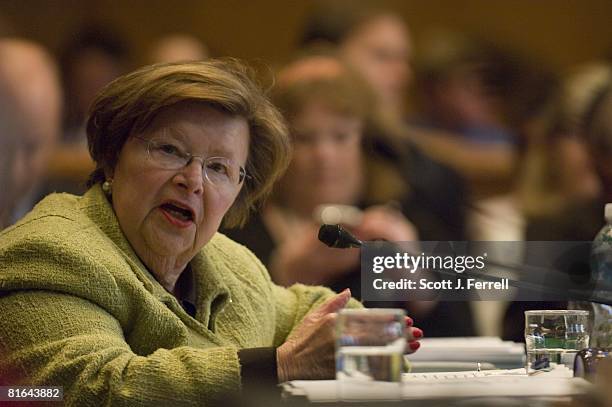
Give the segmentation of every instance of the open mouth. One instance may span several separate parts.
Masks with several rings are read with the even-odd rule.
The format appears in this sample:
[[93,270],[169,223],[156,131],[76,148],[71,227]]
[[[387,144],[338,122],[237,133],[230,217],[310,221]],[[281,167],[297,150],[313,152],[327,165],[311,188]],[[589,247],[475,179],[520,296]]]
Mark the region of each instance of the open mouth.
[[194,216],[191,210],[178,206],[172,203],[165,203],[159,207],[173,217],[181,221],[185,222],[194,221]]

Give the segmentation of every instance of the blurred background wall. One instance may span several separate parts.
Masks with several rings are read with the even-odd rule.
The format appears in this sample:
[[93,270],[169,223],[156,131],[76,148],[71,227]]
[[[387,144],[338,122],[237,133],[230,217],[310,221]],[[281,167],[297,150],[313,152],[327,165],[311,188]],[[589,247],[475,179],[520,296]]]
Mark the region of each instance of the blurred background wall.
[[[34,0],[17,1],[0,0],[0,14],[15,33],[40,42],[58,52],[69,36],[84,25],[93,22],[109,24],[124,35],[131,49],[135,65],[141,65],[150,41],[166,33],[180,31],[196,35],[207,44],[213,56],[229,55],[271,63],[282,63],[295,48],[296,40],[304,17],[313,3],[306,0],[262,0],[252,1],[230,0],[136,0],[126,1],[104,0],[56,0],[52,1]],[[403,15],[411,28],[418,52],[419,44],[429,30],[439,27],[481,35],[501,45],[505,45],[558,71],[577,63],[609,55],[612,36],[612,0],[515,0],[501,1],[479,0],[431,0],[427,1],[387,0],[379,3],[393,8]]]

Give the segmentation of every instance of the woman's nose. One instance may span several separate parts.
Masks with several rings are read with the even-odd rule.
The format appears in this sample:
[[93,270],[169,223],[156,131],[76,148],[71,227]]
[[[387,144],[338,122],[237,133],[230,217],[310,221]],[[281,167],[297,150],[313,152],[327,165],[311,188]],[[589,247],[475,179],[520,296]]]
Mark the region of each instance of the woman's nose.
[[333,142],[329,140],[323,140],[319,142],[314,146],[314,159],[323,162],[332,161],[335,159],[337,151],[337,146],[335,146]]
[[190,193],[194,193],[198,194],[203,192],[203,163],[199,160],[193,160],[180,171],[175,178],[175,182],[180,186],[186,189]]

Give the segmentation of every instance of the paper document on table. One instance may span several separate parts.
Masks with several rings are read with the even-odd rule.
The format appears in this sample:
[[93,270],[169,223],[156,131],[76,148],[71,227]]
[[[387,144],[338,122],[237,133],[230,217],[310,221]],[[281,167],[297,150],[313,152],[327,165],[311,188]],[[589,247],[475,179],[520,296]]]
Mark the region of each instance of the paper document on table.
[[[525,368],[517,368],[519,369],[501,370],[475,371],[461,371],[439,372],[415,373],[404,374],[401,380],[405,383],[411,383],[415,381],[425,382],[431,382],[447,380],[461,380],[479,378],[506,376],[525,376]],[[571,370],[570,372],[570,378],[571,376]]]
[[[412,373],[435,372],[459,372],[476,370],[480,367],[480,370],[493,370],[497,368],[493,364],[485,362],[465,362],[433,361],[409,361],[410,370]],[[410,359],[406,356],[407,359]]]
[[[462,372],[447,372],[408,374],[403,375],[401,394],[401,399],[420,399],[490,397],[518,396],[531,397],[557,397],[584,394],[590,384],[581,378],[573,378],[571,370],[564,367],[559,367],[555,370],[528,377],[523,369]],[[324,381],[294,381],[283,384],[283,388],[286,394],[297,396],[305,396],[311,401],[326,402],[339,400],[339,382],[334,380]],[[390,400],[390,394],[397,393],[389,390],[396,384],[372,381],[355,384],[341,383],[344,388],[343,394],[349,394],[341,400]]]
[[499,338],[495,337],[465,337],[461,338],[425,338],[420,340],[421,344],[419,351],[407,357],[410,361],[437,361],[460,362],[486,362],[491,363],[499,367],[517,367],[523,365],[525,352],[523,344],[507,341],[503,341]]
[[573,378],[573,371],[564,366],[558,366],[551,371],[531,376],[527,376],[524,368],[505,370],[475,371],[467,372],[448,372],[405,374],[403,378],[402,399],[429,398],[437,398],[482,397],[491,396],[495,397],[508,396],[541,397],[548,396],[553,397],[583,394],[590,384],[583,379]]

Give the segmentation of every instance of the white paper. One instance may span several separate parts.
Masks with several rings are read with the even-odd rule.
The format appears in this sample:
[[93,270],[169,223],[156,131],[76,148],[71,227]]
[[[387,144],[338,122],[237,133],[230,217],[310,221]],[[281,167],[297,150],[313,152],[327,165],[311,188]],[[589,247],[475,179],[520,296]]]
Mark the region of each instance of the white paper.
[[425,338],[420,340],[421,344],[419,351],[406,357],[411,361],[432,361],[465,362],[473,363],[482,362],[486,362],[491,363],[500,367],[510,367],[509,365],[519,366],[523,364],[525,356],[524,345],[520,343],[516,343],[508,341],[503,341],[499,338],[493,337],[465,337],[461,338]]
[[294,381],[283,384],[284,391],[293,396],[302,395],[314,402],[325,402],[343,400],[386,400],[398,398],[405,399],[415,399],[456,398],[517,396],[532,397],[557,397],[583,394],[591,384],[582,379],[572,377],[572,371],[560,365],[555,370],[531,376],[526,375],[524,369],[459,372],[446,372],[405,374],[401,385],[389,383],[371,382],[357,384],[343,383],[344,388],[341,393],[339,382],[334,380],[318,381]]

